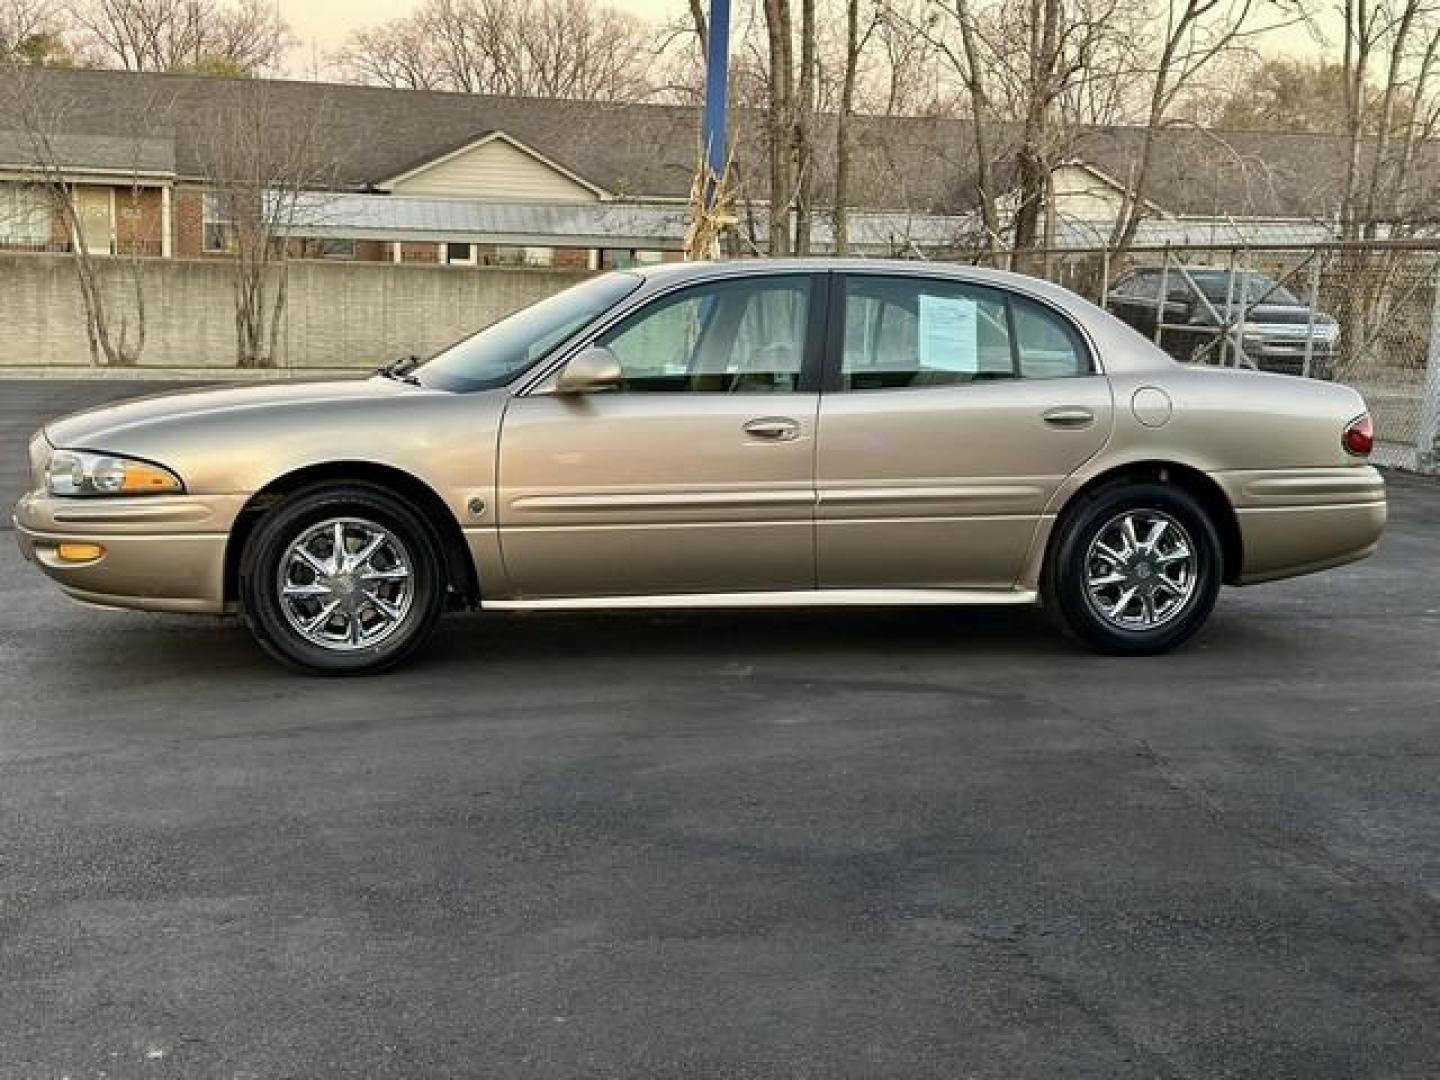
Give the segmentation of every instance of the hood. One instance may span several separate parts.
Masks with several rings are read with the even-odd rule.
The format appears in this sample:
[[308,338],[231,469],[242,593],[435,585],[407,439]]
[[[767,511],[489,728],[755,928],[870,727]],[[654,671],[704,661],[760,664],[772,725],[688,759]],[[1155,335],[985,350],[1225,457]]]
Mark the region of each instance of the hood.
[[238,412],[379,398],[426,393],[416,387],[378,376],[367,379],[343,379],[309,382],[282,382],[171,391],[93,408],[65,416],[48,424],[44,430],[49,441],[57,448],[106,450],[119,448],[105,445],[108,439],[135,434],[148,428],[188,418],[220,419]]
[[397,469],[430,484],[437,492],[458,491],[456,498],[467,499],[493,479],[495,440],[509,395],[506,389],[458,394],[380,378],[230,387],[157,395],[69,416],[50,425],[45,434],[56,447],[116,453],[156,462],[177,473],[190,494],[254,493],[280,477],[304,468],[352,461]]

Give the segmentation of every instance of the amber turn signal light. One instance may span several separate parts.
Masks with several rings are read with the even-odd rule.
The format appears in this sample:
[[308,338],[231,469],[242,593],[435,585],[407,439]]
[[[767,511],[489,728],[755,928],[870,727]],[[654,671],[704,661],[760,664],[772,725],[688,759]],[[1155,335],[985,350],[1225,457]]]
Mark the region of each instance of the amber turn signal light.
[[162,469],[140,462],[127,463],[119,490],[124,493],[144,493],[174,491],[178,486],[173,475]]
[[64,562],[89,562],[97,560],[105,554],[105,549],[100,544],[88,543],[64,542],[57,546],[57,557]]

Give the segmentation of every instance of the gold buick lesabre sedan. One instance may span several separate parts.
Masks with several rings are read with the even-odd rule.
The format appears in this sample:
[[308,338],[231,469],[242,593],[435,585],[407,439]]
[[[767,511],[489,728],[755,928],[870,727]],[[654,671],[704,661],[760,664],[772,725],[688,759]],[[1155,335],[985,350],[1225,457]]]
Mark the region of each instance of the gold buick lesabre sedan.
[[1064,289],[1030,278],[987,270],[906,262],[795,260],[670,266],[601,275],[499,321],[426,361],[391,366],[369,379],[185,391],[83,412],[51,423],[29,445],[34,488],[15,507],[23,551],[72,598],[99,605],[171,612],[239,613],[265,650],[294,667],[323,672],[380,671],[416,654],[445,610],[1043,603],[1070,634],[1102,652],[1149,655],[1181,644],[1204,624],[1221,588],[1305,574],[1362,558],[1375,548],[1387,515],[1383,479],[1368,463],[1372,431],[1362,398],[1349,388],[1295,377],[1182,366],[1115,318]]

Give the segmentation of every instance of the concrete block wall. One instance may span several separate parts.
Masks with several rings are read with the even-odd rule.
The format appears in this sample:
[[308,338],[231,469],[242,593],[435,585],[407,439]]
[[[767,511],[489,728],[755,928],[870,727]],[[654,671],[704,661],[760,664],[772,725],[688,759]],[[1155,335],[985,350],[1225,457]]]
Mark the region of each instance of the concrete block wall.
[[[585,278],[587,273],[561,269],[434,266],[384,263],[299,261],[289,263],[289,297],[283,324],[279,366],[289,368],[370,368],[404,354],[427,355],[511,312]],[[147,336],[139,367],[230,368],[236,367],[232,272],[227,260],[142,260]],[[76,274],[70,255],[0,254],[0,366],[88,367],[90,359]],[[102,260],[113,320],[135,318],[126,260]]]

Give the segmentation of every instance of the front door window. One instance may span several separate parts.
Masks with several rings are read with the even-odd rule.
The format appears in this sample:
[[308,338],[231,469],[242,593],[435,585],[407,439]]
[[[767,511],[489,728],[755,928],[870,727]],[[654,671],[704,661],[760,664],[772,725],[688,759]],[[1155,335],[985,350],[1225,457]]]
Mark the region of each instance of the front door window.
[[633,392],[749,393],[797,391],[802,373],[812,282],[806,275],[788,275],[724,282],[688,289],[650,305],[599,339],[618,358],[623,374],[622,390]]

